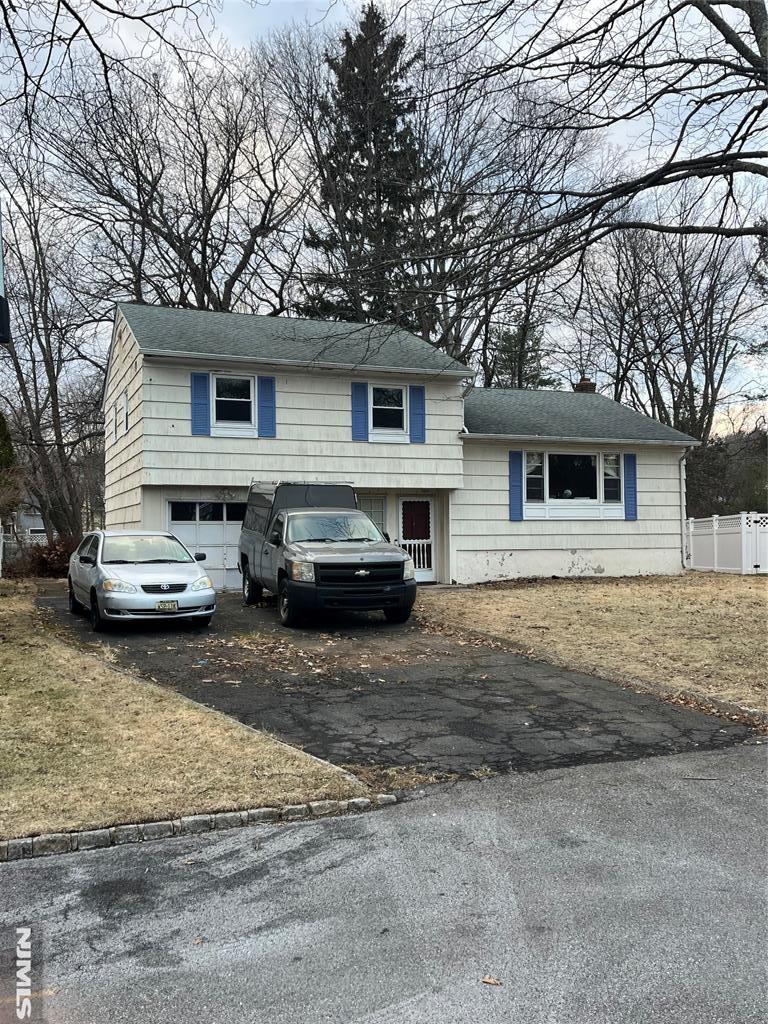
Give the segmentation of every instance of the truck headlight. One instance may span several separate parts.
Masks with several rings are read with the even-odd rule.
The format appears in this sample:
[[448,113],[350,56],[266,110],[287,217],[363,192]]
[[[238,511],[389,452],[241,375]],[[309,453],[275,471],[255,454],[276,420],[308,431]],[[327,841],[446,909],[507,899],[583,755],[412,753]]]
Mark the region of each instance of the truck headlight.
[[200,577],[190,585],[189,590],[192,591],[198,591],[208,589],[213,589],[213,582],[209,576],[205,575]]
[[315,572],[314,563],[305,561],[292,561],[290,564],[290,573],[291,579],[296,581],[311,582],[315,582]]
[[103,581],[102,588],[105,592],[120,593],[137,593],[137,588],[133,584],[117,579],[108,579]]
[[413,559],[408,556],[403,565],[403,580],[410,580],[415,578],[415,568]]

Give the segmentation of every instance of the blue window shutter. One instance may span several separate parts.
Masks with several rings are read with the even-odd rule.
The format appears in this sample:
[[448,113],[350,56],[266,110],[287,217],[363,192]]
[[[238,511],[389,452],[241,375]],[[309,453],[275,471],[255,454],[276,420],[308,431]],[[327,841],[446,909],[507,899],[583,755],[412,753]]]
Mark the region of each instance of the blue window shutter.
[[368,384],[363,382],[352,382],[351,389],[352,413],[352,440],[368,441]]
[[637,521],[637,485],[636,462],[636,454],[624,454],[624,498],[625,520],[630,521]]
[[516,522],[523,521],[523,453],[519,451],[509,451],[509,519]]
[[257,380],[257,401],[258,437],[272,438],[276,437],[276,383],[274,377],[265,377],[259,376]]
[[425,386],[409,386],[409,417],[410,443],[426,443],[425,399]]
[[210,378],[208,373],[191,373],[191,435],[210,435],[211,430],[210,423]]

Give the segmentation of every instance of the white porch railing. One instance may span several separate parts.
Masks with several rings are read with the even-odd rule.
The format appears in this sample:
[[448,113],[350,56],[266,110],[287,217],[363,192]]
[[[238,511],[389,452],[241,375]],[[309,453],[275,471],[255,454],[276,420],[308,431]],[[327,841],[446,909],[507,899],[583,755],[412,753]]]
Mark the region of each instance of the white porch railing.
[[768,574],[768,514],[742,512],[738,514],[697,519],[689,519],[687,525],[687,564],[690,569],[725,572],[741,574]]

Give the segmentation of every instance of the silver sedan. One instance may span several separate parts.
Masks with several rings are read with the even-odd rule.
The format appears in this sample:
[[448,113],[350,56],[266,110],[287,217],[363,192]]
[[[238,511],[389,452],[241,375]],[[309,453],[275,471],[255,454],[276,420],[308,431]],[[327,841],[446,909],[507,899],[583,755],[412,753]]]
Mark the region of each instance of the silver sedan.
[[173,534],[157,532],[94,531],[86,535],[69,562],[68,586],[70,612],[88,611],[93,630],[100,631],[108,621],[179,618],[192,619],[205,626],[209,624],[216,607],[216,593],[211,578],[201,570],[199,562],[205,559],[204,553],[193,555]]

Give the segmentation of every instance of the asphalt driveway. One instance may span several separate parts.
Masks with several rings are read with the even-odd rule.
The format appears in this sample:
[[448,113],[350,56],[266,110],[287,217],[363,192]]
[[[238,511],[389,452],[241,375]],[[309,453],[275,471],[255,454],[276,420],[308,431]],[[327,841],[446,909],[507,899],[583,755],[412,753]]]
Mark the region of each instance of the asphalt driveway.
[[523,772],[726,747],[746,741],[753,735],[747,727],[637,693],[601,679],[536,662],[494,646],[431,635],[414,622],[398,627],[371,616],[350,616],[317,621],[299,631],[283,629],[272,606],[243,608],[239,594],[222,594],[216,619],[208,632],[179,623],[139,624],[95,637],[84,619],[68,615],[62,583],[46,584],[39,599],[56,626],[82,643],[94,645],[112,660],[255,727],[263,729],[337,764],[409,771],[415,776],[456,777],[508,771]]

